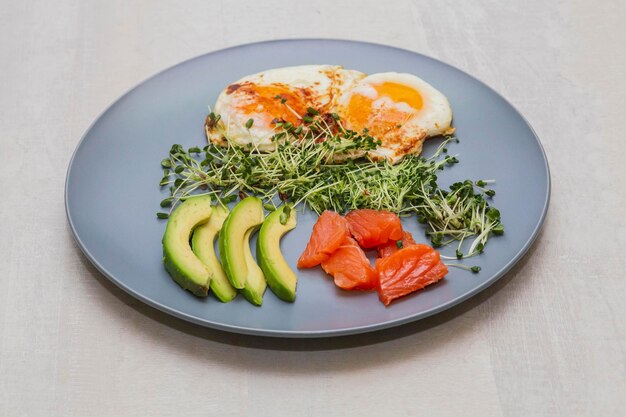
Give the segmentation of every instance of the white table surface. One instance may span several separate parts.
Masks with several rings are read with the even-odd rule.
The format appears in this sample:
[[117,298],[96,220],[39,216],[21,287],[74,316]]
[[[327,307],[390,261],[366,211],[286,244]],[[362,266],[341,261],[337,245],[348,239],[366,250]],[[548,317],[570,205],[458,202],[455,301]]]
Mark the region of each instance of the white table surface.
[[[626,403],[626,301],[625,140],[622,129],[626,99],[625,1],[498,2],[494,1],[327,1],[292,2],[268,1],[64,1],[2,1],[0,18],[0,416],[45,416],[346,415],[623,416]],[[112,285],[91,266],[73,241],[65,217],[63,196],[66,167],[79,138],[97,115],[126,90],[156,72],[188,58],[224,47],[261,40],[300,37],[324,37],[372,41],[423,52],[463,69],[500,91],[528,118],[544,144],[552,171],[552,200],[544,230],[530,252],[511,273],[487,291],[452,310],[414,324],[376,334],[325,340],[269,340],[228,334],[197,327],[148,308]]]

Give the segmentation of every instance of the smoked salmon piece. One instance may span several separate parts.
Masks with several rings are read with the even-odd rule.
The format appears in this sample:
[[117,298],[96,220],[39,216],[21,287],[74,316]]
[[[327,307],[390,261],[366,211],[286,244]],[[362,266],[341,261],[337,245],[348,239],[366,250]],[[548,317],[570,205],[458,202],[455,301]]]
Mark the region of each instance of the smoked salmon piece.
[[347,220],[334,211],[324,211],[320,216],[315,224],[309,241],[297,264],[298,268],[311,268],[319,264],[328,259],[333,252],[349,237],[350,233]]
[[363,248],[372,248],[386,243],[390,240],[400,240],[403,236],[403,229],[399,217],[395,214],[388,211],[365,209],[360,209],[349,212],[346,216],[351,234]]
[[416,244],[410,232],[404,231],[402,239],[400,240],[401,246],[399,247],[397,241],[391,240],[384,244],[377,247],[378,258],[384,258],[389,256],[397,252],[402,248],[411,246]]
[[448,272],[446,265],[441,262],[439,253],[429,246],[422,244],[417,244],[399,250],[390,256],[378,259],[376,263],[376,270],[378,274],[378,291],[380,300],[387,306],[395,299],[419,290],[442,279]]
[[364,252],[355,240],[348,236],[343,244],[326,260],[322,262],[322,267],[325,272],[333,276],[335,284],[339,287],[345,290],[359,289],[362,290],[370,290],[376,288],[377,284],[377,275],[376,271],[371,265]]

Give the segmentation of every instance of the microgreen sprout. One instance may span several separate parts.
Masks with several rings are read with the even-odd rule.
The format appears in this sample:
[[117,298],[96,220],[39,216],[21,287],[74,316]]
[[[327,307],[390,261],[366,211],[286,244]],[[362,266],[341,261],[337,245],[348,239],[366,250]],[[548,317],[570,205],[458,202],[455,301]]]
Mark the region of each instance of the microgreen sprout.
[[289,219],[289,218],[291,214],[291,206],[289,205],[285,205],[283,210],[281,214],[280,212],[280,216],[279,220],[282,225],[285,225]]
[[473,273],[478,273],[481,271],[481,267],[479,266],[469,266],[461,264],[446,264],[446,266],[451,267],[453,267],[461,269],[472,272]]

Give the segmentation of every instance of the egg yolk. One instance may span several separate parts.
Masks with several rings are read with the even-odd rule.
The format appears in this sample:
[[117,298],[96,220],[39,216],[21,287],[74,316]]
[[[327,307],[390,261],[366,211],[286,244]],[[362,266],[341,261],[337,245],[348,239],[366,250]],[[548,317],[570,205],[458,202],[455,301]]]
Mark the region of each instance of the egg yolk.
[[263,115],[264,123],[269,126],[274,119],[281,119],[296,125],[300,124],[300,120],[298,116],[306,114],[308,107],[312,104],[310,98],[311,92],[304,88],[290,88],[287,86],[279,84],[259,85],[251,83],[247,83],[241,85],[231,86],[232,92],[243,99],[239,101],[238,108],[245,114],[255,114],[259,116]]
[[379,97],[388,97],[395,103],[405,102],[411,107],[416,110],[420,110],[423,106],[423,102],[421,94],[413,88],[402,84],[391,82],[384,82],[384,83],[372,86],[376,89]]
[[[405,122],[416,112],[422,109],[423,105],[423,100],[421,94],[413,88],[405,85],[393,82],[382,82],[384,83],[371,85],[376,91],[378,97],[374,99],[365,95],[356,93],[351,96],[344,117],[348,123],[351,129],[356,130],[369,129],[372,136],[382,136],[390,130],[395,128]],[[405,103],[412,108],[415,112],[408,113],[399,109],[394,106],[382,106],[375,109],[373,106],[374,101],[384,97],[389,99],[394,103]]]

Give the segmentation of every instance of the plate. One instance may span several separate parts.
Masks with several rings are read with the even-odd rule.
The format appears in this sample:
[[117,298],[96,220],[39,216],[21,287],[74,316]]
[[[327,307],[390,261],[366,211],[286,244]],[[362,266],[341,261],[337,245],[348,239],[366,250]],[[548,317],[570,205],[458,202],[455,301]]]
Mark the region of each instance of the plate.
[[[200,325],[232,332],[279,337],[312,337],[344,335],[378,330],[420,319],[445,310],[483,290],[507,272],[527,251],[540,230],[549,203],[550,183],[548,164],[539,140],[523,117],[499,94],[475,78],[449,65],[417,53],[381,45],[341,40],[282,40],[238,46],[203,55],[172,67],[143,82],[116,101],[89,128],[76,148],[68,169],[65,194],[67,215],[74,237],[87,258],[109,279],[128,293],[157,309]],[[298,276],[297,298],[295,304],[281,301],[268,289],[262,307],[254,307],[239,295],[232,303],[222,304],[212,296],[200,299],[183,290],[168,276],[163,266],[161,240],[166,224],[154,216],[165,193],[157,186],[162,174],[160,163],[174,142],[187,147],[205,144],[204,122],[208,107],[226,85],[242,76],[271,68],[305,64],[336,64],[368,73],[394,71],[416,74],[444,93],[450,101],[460,143],[449,146],[451,154],[457,154],[461,162],[440,173],[441,185],[464,179],[496,179],[494,205],[500,209],[506,233],[490,241],[485,253],[471,260],[471,265],[479,265],[483,270],[476,275],[453,267],[444,281],[384,307],[375,293],[343,292],[319,269],[297,271],[296,261],[306,244],[316,217],[312,212],[299,213],[298,226],[283,239],[282,246],[285,257]],[[423,231],[414,216],[403,220],[405,227],[426,242]],[[438,142],[433,139],[424,147],[424,155],[431,155]]]

